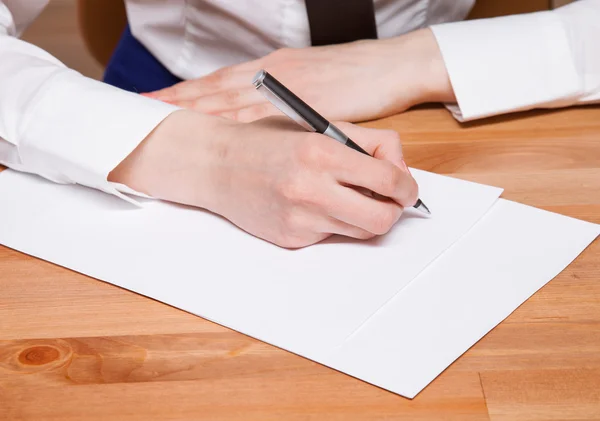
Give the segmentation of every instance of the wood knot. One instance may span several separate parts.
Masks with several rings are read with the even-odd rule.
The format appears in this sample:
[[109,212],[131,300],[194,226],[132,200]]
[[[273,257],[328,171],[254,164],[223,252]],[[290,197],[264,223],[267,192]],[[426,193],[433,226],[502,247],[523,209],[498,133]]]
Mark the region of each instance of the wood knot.
[[73,352],[68,341],[61,339],[46,339],[44,340],[24,340],[0,341],[0,374],[5,370],[13,372],[30,373],[51,371],[68,363],[72,359]]
[[38,366],[47,364],[59,359],[60,355],[60,351],[54,347],[48,346],[35,346],[24,350],[20,353],[18,358],[20,363],[24,365],[34,366]]

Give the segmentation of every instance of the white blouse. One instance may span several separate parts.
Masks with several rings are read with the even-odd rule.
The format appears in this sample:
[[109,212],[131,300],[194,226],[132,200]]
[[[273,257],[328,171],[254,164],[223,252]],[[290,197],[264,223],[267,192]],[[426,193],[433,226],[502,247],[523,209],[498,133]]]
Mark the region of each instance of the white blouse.
[[[474,0],[375,0],[378,34],[382,39],[431,25],[441,50],[458,103],[447,105],[455,117],[464,121],[502,113],[539,107],[557,107],[600,101],[600,0],[581,0],[554,11],[476,21],[445,23],[464,19],[473,4]],[[120,90],[83,76],[65,66],[46,52],[16,38],[39,13],[49,0],[0,0],[0,163],[17,170],[35,173],[59,183],[78,183],[129,199],[121,192],[131,192],[127,187],[106,181],[108,174],[176,107]],[[133,34],[173,73],[184,79],[195,78],[225,66],[258,58],[282,47],[304,47],[310,45],[310,34],[304,0],[126,0],[127,11]]]

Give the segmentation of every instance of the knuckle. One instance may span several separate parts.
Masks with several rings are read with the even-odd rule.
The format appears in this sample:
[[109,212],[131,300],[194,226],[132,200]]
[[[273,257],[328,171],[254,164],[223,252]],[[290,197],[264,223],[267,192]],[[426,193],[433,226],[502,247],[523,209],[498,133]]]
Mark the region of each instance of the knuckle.
[[320,168],[326,165],[329,161],[331,154],[328,147],[328,142],[320,141],[314,141],[314,137],[310,136],[305,141],[301,143],[298,149],[298,156],[300,163],[306,166]]
[[392,196],[397,190],[402,178],[402,174],[401,170],[391,163],[386,162],[384,167],[382,173],[380,181],[380,193],[388,196]]
[[[296,204],[302,203],[305,199],[307,195],[307,190],[297,178],[290,178],[280,183],[279,189],[280,193],[284,199],[291,203]],[[290,220],[291,216],[286,213],[286,220]]]
[[[325,206],[322,199],[318,193],[314,191],[314,186],[311,187],[307,182],[303,181],[303,178],[300,172],[292,171],[297,174],[297,177],[285,181],[280,184],[280,194],[292,209],[307,208],[321,208]],[[295,222],[299,222],[293,219],[293,216],[287,215],[286,221],[291,219]]]
[[280,226],[277,244],[283,247],[292,248],[302,247],[309,244],[309,239],[314,234],[310,228],[306,217],[303,216],[301,212],[290,209],[282,214],[281,224]]
[[226,73],[225,69],[222,69],[205,76],[204,81],[209,85],[215,88],[219,88],[222,84],[225,77]]
[[[291,180],[287,179],[286,180],[279,182],[277,186],[277,190],[281,197],[289,201],[294,201],[296,193],[296,188],[294,183]],[[287,221],[287,215],[284,215],[283,219]]]
[[241,92],[236,89],[232,89],[234,90],[229,90],[224,93],[224,101],[226,105],[230,106],[234,106],[238,104],[240,100],[241,96]]
[[373,214],[372,221],[372,227],[371,232],[377,235],[383,235],[387,233],[392,228],[396,221],[396,214],[395,210],[391,207],[385,207],[374,215]]

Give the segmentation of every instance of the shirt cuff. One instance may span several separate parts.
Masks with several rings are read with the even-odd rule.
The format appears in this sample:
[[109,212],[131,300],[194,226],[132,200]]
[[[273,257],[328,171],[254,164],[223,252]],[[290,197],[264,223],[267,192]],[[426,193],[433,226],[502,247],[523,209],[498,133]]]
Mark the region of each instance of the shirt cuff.
[[560,107],[574,103],[582,91],[581,80],[574,65],[571,51],[566,33],[560,18],[550,11],[528,14],[437,25],[431,27],[440,48],[458,104],[447,104],[448,108],[459,121],[466,121],[504,113],[542,107]]
[[37,96],[23,125],[18,148],[21,162],[29,170],[59,183],[77,183],[119,196],[130,202],[136,202],[121,193],[137,193],[127,187],[107,180],[109,173],[135,149],[165,117],[180,108],[165,103],[140,96],[82,76],[77,72],[66,70],[54,74]]

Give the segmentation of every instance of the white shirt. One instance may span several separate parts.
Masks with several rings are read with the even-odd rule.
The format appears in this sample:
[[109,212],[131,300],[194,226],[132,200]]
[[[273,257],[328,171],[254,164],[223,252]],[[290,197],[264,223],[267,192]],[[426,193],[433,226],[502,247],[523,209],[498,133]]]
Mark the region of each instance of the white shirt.
[[[441,50],[458,103],[447,105],[455,117],[464,121],[507,112],[542,107],[558,107],[600,101],[600,0],[582,0],[554,11],[476,21],[447,23],[465,18],[474,0],[374,0],[379,37],[390,37],[431,25]],[[35,173],[59,183],[78,183],[126,198],[121,192],[131,192],[127,187],[106,181],[109,174],[166,116],[178,108],[91,80],[66,67],[46,52],[16,38],[46,5],[47,0],[0,0],[0,163],[15,169]],[[185,79],[202,76],[221,67],[258,58],[280,47],[304,47],[310,45],[310,32],[303,0],[173,0],[169,1],[127,0],[127,11],[133,34],[173,73]]]

